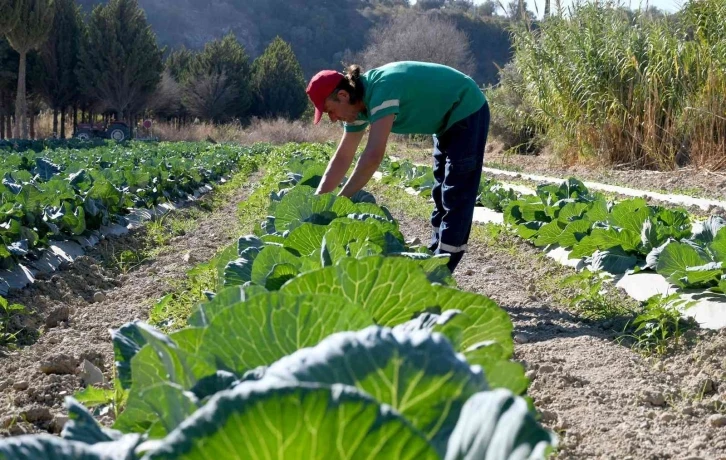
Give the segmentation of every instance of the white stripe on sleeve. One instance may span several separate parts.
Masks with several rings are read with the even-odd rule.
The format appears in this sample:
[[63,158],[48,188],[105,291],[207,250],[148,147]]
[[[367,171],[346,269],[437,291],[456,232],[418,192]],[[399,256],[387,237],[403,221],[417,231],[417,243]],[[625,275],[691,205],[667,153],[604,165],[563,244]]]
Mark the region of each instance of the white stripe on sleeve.
[[389,100],[385,101],[379,105],[370,110],[370,115],[372,116],[379,111],[390,107],[398,107],[400,103],[400,100],[396,99],[394,100]]

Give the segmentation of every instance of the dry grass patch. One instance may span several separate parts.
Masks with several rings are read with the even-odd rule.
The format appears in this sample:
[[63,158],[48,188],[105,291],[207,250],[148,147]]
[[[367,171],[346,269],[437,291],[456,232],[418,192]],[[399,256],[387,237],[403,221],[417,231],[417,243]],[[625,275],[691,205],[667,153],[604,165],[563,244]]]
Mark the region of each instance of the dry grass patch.
[[196,141],[213,140],[219,142],[237,142],[243,144],[252,144],[258,142],[263,142],[275,144],[296,143],[324,143],[338,140],[343,132],[340,127],[331,123],[322,122],[318,125],[298,120],[292,121],[282,119],[268,120],[254,119],[247,127],[237,123],[220,124],[202,123],[194,123],[181,126],[163,122],[157,123],[154,127],[154,134],[164,141]]

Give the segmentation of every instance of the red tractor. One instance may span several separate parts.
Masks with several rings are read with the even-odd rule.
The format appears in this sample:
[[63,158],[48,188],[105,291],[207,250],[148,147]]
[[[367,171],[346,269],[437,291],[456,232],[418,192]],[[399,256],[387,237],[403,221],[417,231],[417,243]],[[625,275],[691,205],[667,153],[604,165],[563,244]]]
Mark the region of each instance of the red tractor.
[[129,127],[125,122],[119,121],[110,121],[107,126],[105,123],[98,123],[94,124],[88,123],[81,123],[76,126],[74,137],[81,140],[89,140],[93,138],[101,138],[112,139],[119,142],[130,139],[130,131]]

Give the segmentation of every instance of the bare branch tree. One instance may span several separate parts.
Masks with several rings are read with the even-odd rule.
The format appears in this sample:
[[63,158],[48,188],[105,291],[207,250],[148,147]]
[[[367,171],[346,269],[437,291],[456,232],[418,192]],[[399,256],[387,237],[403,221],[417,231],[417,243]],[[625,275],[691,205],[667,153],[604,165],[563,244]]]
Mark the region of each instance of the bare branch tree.
[[192,115],[206,120],[219,121],[230,111],[230,105],[234,102],[237,95],[237,90],[231,83],[224,72],[220,73],[212,73],[199,76],[188,81],[183,92],[183,100],[184,104]]
[[149,109],[163,116],[176,116],[182,108],[182,89],[178,82],[172,77],[171,72],[167,69],[162,74],[161,80],[155,91],[149,100]]
[[411,60],[437,63],[450,66],[470,75],[474,73],[476,66],[470,48],[468,38],[465,33],[457,28],[453,22],[436,13],[432,14],[409,12],[405,12],[394,17],[388,24],[376,28],[371,32],[369,46],[363,51],[360,61],[367,70],[393,61]]

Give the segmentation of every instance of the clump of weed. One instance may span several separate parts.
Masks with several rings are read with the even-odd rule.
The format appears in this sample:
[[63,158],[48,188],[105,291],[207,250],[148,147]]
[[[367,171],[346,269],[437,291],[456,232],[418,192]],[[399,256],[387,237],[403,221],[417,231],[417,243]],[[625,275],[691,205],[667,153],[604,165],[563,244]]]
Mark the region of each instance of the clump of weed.
[[146,244],[147,248],[145,252],[150,258],[154,258],[166,250],[168,250],[168,246],[173,238],[185,235],[196,228],[198,220],[201,215],[201,211],[194,208],[189,208],[179,215],[172,216],[168,214],[159,219],[148,222],[146,226]]
[[126,249],[117,254],[113,253],[113,261],[116,267],[124,274],[126,274],[142,265],[147,259],[142,251]]
[[116,372],[116,368],[112,367],[113,374],[112,383],[106,383],[101,386],[96,386],[90,385],[83,389],[74,393],[73,398],[82,404],[92,412],[94,416],[99,417],[111,413],[115,419],[119,416],[126,406],[130,390],[123,388]]
[[664,355],[684,344],[684,334],[688,331],[696,328],[697,324],[693,318],[684,318],[682,312],[696,303],[683,299],[676,293],[668,296],[658,295],[652,296],[644,303],[642,312],[628,325],[631,332],[622,335],[621,340],[631,340],[633,349],[645,355]]
[[12,323],[14,318],[19,315],[25,315],[29,313],[25,306],[18,304],[9,304],[7,300],[0,296],[0,346],[12,348],[16,345],[18,335],[22,332],[22,329],[15,330]]
[[561,287],[570,288],[575,292],[574,296],[563,299],[568,306],[583,317],[592,320],[599,321],[627,317],[631,317],[634,313],[633,306],[624,301],[621,297],[611,292],[615,288],[607,283],[612,276],[606,274],[596,273],[589,270],[583,270],[575,274],[569,276],[562,280]]

